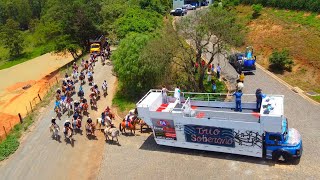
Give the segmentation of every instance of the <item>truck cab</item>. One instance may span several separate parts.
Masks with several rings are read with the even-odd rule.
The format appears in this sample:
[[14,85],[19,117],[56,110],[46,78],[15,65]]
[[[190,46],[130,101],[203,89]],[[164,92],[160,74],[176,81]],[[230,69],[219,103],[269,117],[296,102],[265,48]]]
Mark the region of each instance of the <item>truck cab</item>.
[[96,43],[94,43],[90,45],[90,53],[95,53],[100,54],[101,49],[100,44]]
[[297,130],[293,128],[288,129],[287,120],[283,118],[282,127],[282,132],[280,133],[268,132],[265,133],[265,140],[266,158],[276,160],[276,161],[281,160],[286,161],[284,162],[290,161],[293,159],[300,158],[302,154],[303,149],[301,136]]
[[253,49],[250,45],[249,47],[247,47],[245,52],[243,53],[237,53],[233,54],[228,57],[229,61],[229,62],[236,70],[240,75],[243,71],[245,73],[248,72],[253,72],[256,70],[256,66],[255,64],[256,60],[256,56],[253,56]]

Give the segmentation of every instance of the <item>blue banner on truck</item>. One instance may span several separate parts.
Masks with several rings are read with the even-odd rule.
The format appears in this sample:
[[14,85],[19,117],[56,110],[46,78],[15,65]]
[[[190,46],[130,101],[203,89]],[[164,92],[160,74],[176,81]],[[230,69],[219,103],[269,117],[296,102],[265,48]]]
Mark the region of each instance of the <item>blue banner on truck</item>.
[[187,143],[188,142],[190,142],[204,144],[214,145],[218,146],[235,147],[234,134],[233,129],[222,128],[205,126],[193,125],[185,125],[184,127],[184,131]]

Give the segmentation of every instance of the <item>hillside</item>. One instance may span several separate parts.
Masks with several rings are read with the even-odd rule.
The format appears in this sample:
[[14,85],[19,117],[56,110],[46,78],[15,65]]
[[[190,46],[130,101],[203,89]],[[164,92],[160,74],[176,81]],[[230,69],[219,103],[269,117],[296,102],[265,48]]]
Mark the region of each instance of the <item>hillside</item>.
[[[281,78],[293,86],[297,86],[307,92],[313,91],[314,92],[320,93],[320,61],[319,57],[320,49],[320,15],[315,13],[301,12],[284,10],[280,10],[269,8],[264,8],[258,18],[253,20],[249,17],[253,12],[250,6],[243,6],[241,5],[236,8],[238,16],[238,19],[247,29],[246,41],[245,46],[238,50],[242,50],[247,46],[252,45],[254,48],[256,56],[257,54],[258,63],[268,69],[269,63],[268,58],[275,49],[282,50],[280,49],[285,49],[289,50],[290,56],[294,61],[294,65],[291,72],[285,72],[282,74],[276,74]],[[320,100],[320,96],[312,97],[315,99]]]

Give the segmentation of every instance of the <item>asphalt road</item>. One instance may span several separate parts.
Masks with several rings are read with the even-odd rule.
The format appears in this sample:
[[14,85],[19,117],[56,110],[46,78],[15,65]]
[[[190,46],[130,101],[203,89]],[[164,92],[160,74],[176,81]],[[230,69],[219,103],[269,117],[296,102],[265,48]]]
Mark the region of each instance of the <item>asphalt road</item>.
[[[42,109],[40,114],[30,133],[26,135],[16,153],[7,160],[0,163],[0,179],[5,180],[26,179],[24,180],[51,179],[95,179],[100,167],[105,142],[102,133],[96,131],[97,139],[88,139],[83,130],[83,135],[77,134],[73,136],[75,141],[71,144],[64,141],[64,137],[62,132],[60,132],[61,138],[61,142],[53,140],[49,131],[49,127],[51,123],[51,117],[55,117],[55,113],[53,112],[54,102],[52,101],[47,107]],[[90,117],[94,120],[107,105],[111,105],[113,94],[113,89],[116,79],[112,74],[112,66],[108,65],[102,66],[99,60],[96,64],[94,71],[94,81],[99,85],[100,91],[103,80],[107,80],[109,86],[108,91],[109,94],[106,98],[102,96],[98,103],[98,112],[90,110]],[[65,113],[61,119],[56,121],[62,130],[65,119],[69,119]],[[84,87],[85,95],[88,99],[89,86],[85,83]],[[76,85],[76,90],[78,90],[79,84],[78,82]],[[73,99],[79,99],[75,94]],[[85,121],[83,125],[82,129],[84,129]],[[88,120],[85,116],[84,121]]]

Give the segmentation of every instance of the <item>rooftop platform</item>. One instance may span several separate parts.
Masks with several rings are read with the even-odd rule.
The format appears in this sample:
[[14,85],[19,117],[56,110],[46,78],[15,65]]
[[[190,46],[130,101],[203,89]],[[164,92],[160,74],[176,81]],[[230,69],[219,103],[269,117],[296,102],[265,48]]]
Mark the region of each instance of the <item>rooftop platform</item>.
[[[256,102],[250,102],[242,101],[242,112],[235,111],[235,103],[233,98],[231,94],[209,93],[202,93],[182,92],[181,103],[178,102],[174,97],[170,96],[174,92],[170,91],[168,97],[168,104],[162,104],[162,95],[161,90],[150,90],[137,104],[138,109],[140,107],[148,108],[148,112],[175,113],[181,113],[185,117],[203,118],[210,119],[233,120],[251,122],[260,122],[261,117],[269,117],[282,118],[283,114],[283,95],[269,95],[263,98],[262,105],[260,112],[256,112]],[[243,94],[244,100],[246,96],[256,96],[253,94]]]

